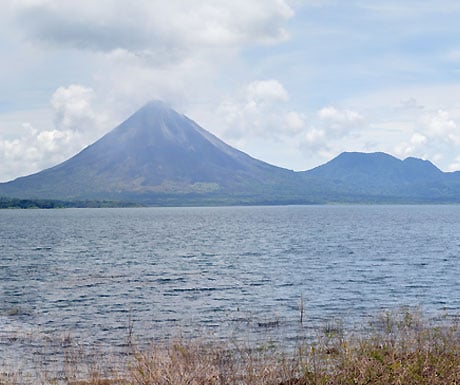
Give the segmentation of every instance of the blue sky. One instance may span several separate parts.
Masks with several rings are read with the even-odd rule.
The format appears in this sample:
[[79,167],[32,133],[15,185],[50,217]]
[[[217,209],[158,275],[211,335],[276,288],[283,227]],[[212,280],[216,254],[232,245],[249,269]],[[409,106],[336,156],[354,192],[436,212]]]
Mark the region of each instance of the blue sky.
[[401,158],[413,156],[429,159],[444,171],[460,170],[460,2],[445,0],[368,1],[310,0],[225,0],[167,1],[151,0],[121,1],[3,0],[0,21],[0,88],[0,182],[49,167],[66,159],[103,135],[148,101],[154,99],[163,100],[230,144],[262,160],[291,169],[305,170],[325,162],[343,151],[384,151]]

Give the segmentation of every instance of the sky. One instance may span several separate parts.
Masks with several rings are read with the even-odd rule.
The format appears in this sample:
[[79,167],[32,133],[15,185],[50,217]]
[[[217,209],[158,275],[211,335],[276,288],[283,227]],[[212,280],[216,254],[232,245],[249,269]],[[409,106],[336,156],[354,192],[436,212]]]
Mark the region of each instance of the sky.
[[459,0],[167,0],[78,0],[0,0],[0,181],[6,181],[50,167],[67,159],[111,130],[150,100],[162,100],[229,144],[261,160],[293,170],[307,170],[324,163],[344,151],[386,152],[402,159],[411,156],[430,160],[443,171],[460,170],[460,7]]

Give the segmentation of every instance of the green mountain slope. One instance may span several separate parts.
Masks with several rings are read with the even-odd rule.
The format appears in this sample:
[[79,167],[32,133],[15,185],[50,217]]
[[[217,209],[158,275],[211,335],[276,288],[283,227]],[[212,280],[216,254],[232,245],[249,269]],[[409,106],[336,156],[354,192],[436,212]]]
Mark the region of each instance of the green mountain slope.
[[325,164],[303,173],[306,183],[321,185],[323,190],[330,200],[354,202],[419,202],[423,203],[452,202],[460,201],[459,176],[449,173],[444,173],[428,161],[410,157],[404,160],[400,160],[390,155],[381,152],[373,153],[345,152]]

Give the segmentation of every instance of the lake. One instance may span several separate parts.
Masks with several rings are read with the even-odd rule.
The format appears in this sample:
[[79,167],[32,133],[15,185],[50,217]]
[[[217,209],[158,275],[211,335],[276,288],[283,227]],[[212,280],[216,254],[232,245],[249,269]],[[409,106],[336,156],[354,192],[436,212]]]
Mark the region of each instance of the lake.
[[[0,216],[0,355],[7,364],[30,360],[46,351],[56,341],[73,340],[84,346],[96,345],[116,351],[124,348],[131,332],[138,341],[160,340],[180,335],[187,337],[242,338],[251,341],[267,335],[278,340],[294,340],[300,335],[311,335],[320,326],[337,319],[351,329],[363,324],[383,311],[396,309],[401,306],[419,307],[428,315],[458,315],[460,307],[460,206],[296,206],[274,207],[170,208],[27,210],[1,210]],[[303,321],[300,325],[300,301],[304,305]]]

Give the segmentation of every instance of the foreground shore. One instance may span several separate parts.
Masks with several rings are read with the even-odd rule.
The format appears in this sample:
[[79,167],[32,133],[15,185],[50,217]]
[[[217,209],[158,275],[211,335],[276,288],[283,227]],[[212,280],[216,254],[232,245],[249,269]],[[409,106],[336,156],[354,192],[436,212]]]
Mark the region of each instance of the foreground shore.
[[286,349],[269,341],[252,346],[236,343],[198,340],[188,341],[182,339],[140,348],[132,341],[126,356],[113,357],[103,352],[97,354],[84,352],[75,347],[63,352],[62,366],[57,373],[38,368],[32,372],[0,367],[0,385],[32,384],[55,385],[61,384],[70,385],[233,385],[237,384],[254,385],[278,385],[399,384],[409,385],[438,384],[460,384],[460,326],[456,317],[434,325],[411,313],[386,314],[376,320],[366,332],[350,333],[332,325],[326,325],[318,334],[317,338],[299,344],[296,348]]

